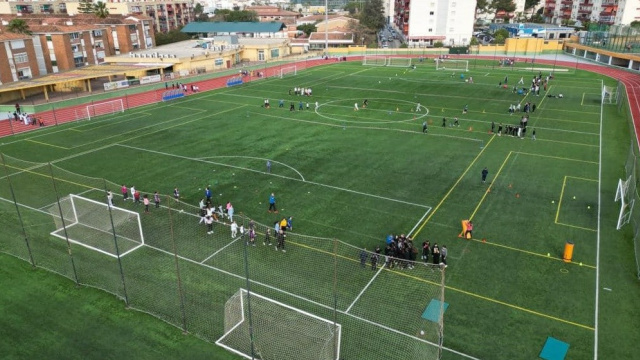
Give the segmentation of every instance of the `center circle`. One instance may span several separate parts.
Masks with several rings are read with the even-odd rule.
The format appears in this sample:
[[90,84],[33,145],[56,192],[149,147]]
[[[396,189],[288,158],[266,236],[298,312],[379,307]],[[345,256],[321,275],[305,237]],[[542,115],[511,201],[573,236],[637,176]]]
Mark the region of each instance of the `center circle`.
[[[418,112],[418,102],[384,98],[367,98],[368,106],[363,106],[364,98],[355,99],[350,98],[348,99],[338,99],[319,104],[315,110],[316,114],[324,118],[342,123],[375,124],[384,124],[404,122],[410,122],[425,117],[429,114],[428,108],[421,104]],[[355,104],[357,104],[357,111]]]

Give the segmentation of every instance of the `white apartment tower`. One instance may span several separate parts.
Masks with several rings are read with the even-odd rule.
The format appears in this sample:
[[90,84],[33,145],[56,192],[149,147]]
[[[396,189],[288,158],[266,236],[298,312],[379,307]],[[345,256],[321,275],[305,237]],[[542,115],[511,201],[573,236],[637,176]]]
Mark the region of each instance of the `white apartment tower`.
[[393,23],[410,46],[427,46],[432,45],[436,42],[442,42],[447,46],[460,46],[469,44],[472,35],[475,16],[476,0],[395,0]]

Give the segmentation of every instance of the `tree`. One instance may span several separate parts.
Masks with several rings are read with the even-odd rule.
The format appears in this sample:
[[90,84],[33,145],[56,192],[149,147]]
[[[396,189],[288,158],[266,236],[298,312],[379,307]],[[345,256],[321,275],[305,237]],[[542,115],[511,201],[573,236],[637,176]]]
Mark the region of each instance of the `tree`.
[[360,15],[360,21],[363,25],[376,32],[382,29],[385,25],[385,21],[382,0],[370,0],[365,3],[363,10]]
[[541,0],[525,0],[525,5],[524,7],[525,11],[529,9],[535,8],[535,7],[539,5],[540,1]]
[[15,18],[17,19],[12,19],[8,24],[6,29],[10,32],[20,34],[31,35],[32,33],[29,28],[29,25],[23,19],[19,19]]
[[93,0],[80,0],[78,4],[78,12],[84,14],[90,14],[94,13],[94,5],[92,1]]
[[316,32],[317,30],[317,28],[315,24],[305,24],[297,26],[297,30],[303,31],[306,35],[307,36],[309,36],[312,32]]
[[103,1],[98,1],[95,5],[93,11],[95,15],[99,18],[103,19],[108,17],[109,15],[109,11],[107,7],[106,3],[102,2]]
[[491,7],[495,9],[497,11],[504,11],[508,13],[515,11],[516,7],[515,3],[511,0],[493,0]]
[[640,28],[640,21],[639,21],[635,20],[637,21],[632,21],[630,24],[631,27],[636,28]]
[[476,5],[476,13],[478,13],[482,14],[491,12],[491,4],[489,0],[477,0]]
[[173,29],[165,33],[156,33],[155,36],[156,42],[156,46],[165,45],[171,43],[179,42],[181,41],[188,40],[192,37],[189,34],[181,32],[181,28],[177,29]]
[[471,38],[470,43],[471,46],[475,46],[479,45],[479,41],[475,36]]
[[496,30],[493,35],[497,40],[497,37],[500,36],[504,39],[509,38],[510,35],[509,34],[508,30],[507,30],[503,28]]
[[194,13],[195,21],[204,22],[204,21],[208,21],[208,17],[204,12],[204,8],[201,3],[196,3],[196,4],[193,11]]
[[343,8],[344,10],[349,12],[349,14],[353,16],[359,12],[361,7],[360,3],[356,2],[348,2]]

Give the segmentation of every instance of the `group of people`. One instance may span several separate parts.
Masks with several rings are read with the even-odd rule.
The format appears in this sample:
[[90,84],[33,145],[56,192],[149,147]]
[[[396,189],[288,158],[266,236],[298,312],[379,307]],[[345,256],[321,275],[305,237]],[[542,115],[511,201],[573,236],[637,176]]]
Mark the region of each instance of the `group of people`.
[[[132,200],[135,205],[143,204],[145,214],[150,212],[149,208],[151,203],[151,200],[149,194],[140,195],[142,194],[132,185],[128,188],[124,183],[121,188],[121,192],[123,201]],[[155,204],[155,208],[159,208],[161,201],[161,197],[157,190],[153,195],[153,200]],[[113,196],[111,190],[107,190],[107,203],[109,207],[114,207]],[[176,187],[173,191],[178,193],[178,197],[175,199],[179,199],[179,193]]]
[[428,240],[423,242],[421,251],[413,242],[413,239],[403,234],[399,235],[391,235],[387,236],[386,243],[383,255],[379,245],[375,247],[374,251],[370,252],[365,248],[361,250],[359,257],[361,267],[366,268],[368,261],[372,270],[377,270],[381,262],[381,256],[384,256],[384,265],[389,269],[397,268],[400,269],[414,269],[419,254],[421,259],[425,263],[430,263],[447,268],[447,250],[446,246],[440,247],[437,243],[431,244]]
[[[499,136],[503,135],[517,137],[521,139],[524,139],[526,135],[528,119],[528,115],[523,115],[518,125],[514,125],[508,124],[505,126],[500,122],[497,127],[497,133],[495,127],[496,127],[495,122],[491,122],[491,133],[496,134]],[[532,131],[532,140],[536,140],[536,130],[535,127]]]
[[40,118],[38,118],[34,115],[30,115],[23,111],[21,111],[21,107],[19,103],[15,103],[15,109],[16,109],[13,113],[9,112],[7,114],[7,120],[9,121],[13,120],[17,122],[21,122],[25,125],[39,126],[43,127],[45,125],[44,121]]
[[[189,88],[187,85],[179,82],[173,82],[175,83],[171,83],[171,88],[174,89],[181,89],[185,94],[188,92]],[[192,93],[196,93],[200,91],[200,89],[198,85],[192,84],[190,86]],[[165,81],[165,89],[169,90],[169,83]]]
[[[289,95],[304,96],[312,96],[312,90],[311,88],[295,87],[294,87],[292,91],[290,88],[289,93]],[[292,93],[293,90],[293,95]]]

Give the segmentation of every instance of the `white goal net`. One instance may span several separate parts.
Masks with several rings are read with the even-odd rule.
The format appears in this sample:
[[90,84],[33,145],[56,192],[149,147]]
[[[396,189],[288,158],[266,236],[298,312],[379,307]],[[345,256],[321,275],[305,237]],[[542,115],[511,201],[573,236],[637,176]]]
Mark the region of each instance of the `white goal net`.
[[280,69],[280,78],[284,78],[286,76],[293,75],[297,75],[297,70],[296,66],[287,66],[289,67],[284,67]]
[[369,66],[386,66],[387,64],[387,58],[386,56],[378,55],[366,55],[363,57],[363,61],[362,65]]
[[89,121],[93,117],[111,114],[124,112],[124,107],[122,98],[114,100],[88,105],[86,108],[86,117]]
[[412,59],[407,57],[391,57],[387,58],[387,66],[394,67],[408,67],[412,65]]
[[225,304],[224,325],[224,335],[215,343],[247,359],[276,360],[297,360],[301,359],[334,360],[340,359],[339,355],[341,334],[341,325],[257,294],[240,288]]
[[619,179],[615,199],[616,202],[620,201],[620,210],[618,219],[616,229],[619,230],[630,221],[631,216],[633,209],[635,201],[635,183],[632,175],[626,180]]
[[51,235],[98,252],[114,257],[123,256],[135,250],[144,245],[144,238],[139,213],[116,207],[110,207],[105,203],[82,197],[71,193],[68,197],[62,198],[59,202],[49,206],[48,211],[53,217],[57,229],[51,233]]
[[468,71],[468,64],[469,64],[468,60],[464,60],[444,59],[436,58],[435,60],[436,66],[436,70],[449,70]]
[[616,88],[615,88],[611,86],[607,86],[603,85],[602,88],[602,102],[606,104],[616,104],[617,102],[617,93]]

